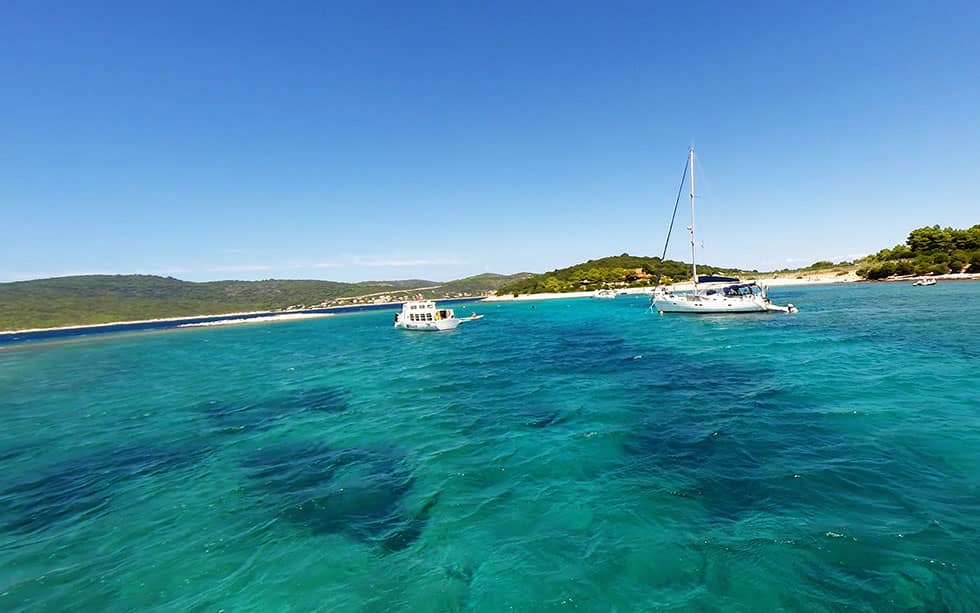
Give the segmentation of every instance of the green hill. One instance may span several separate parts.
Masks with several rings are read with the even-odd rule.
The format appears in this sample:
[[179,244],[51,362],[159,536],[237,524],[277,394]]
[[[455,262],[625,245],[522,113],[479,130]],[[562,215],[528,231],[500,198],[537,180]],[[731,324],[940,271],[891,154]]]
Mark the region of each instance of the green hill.
[[511,275],[502,275],[490,273],[486,273],[449,282],[442,285],[439,290],[447,294],[468,294],[472,295],[479,294],[489,291],[495,291],[506,285],[522,281],[536,275],[532,273],[524,272]]
[[106,323],[121,321],[306,307],[364,303],[376,300],[404,300],[417,293],[433,298],[456,297],[485,294],[505,284],[525,278],[529,272],[511,276],[486,274],[444,283],[422,280],[386,281],[351,283],[310,280],[284,280],[189,282],[167,277],[144,275],[97,275],[54,278],[0,284],[0,330],[6,330]]
[[[535,293],[552,292],[556,293],[596,289],[609,286],[645,286],[654,284],[660,265],[660,257],[633,256],[624,253],[618,256],[611,256],[585,262],[568,267],[529,277],[500,287],[498,293],[530,294]],[[686,279],[690,277],[690,264],[672,260],[665,260],[663,267],[663,284]],[[715,273],[736,275],[748,272],[756,273],[758,271],[742,271],[735,269],[699,264],[698,268],[699,274]]]

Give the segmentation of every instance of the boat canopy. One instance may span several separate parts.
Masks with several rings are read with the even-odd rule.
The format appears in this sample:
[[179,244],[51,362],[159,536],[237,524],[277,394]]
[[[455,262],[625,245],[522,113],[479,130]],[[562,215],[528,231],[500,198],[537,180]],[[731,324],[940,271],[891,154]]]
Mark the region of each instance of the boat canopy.
[[698,275],[698,283],[739,283],[740,279],[739,278],[722,276],[718,275]]
[[743,296],[761,293],[761,288],[754,283],[745,283],[743,284],[738,284],[725,287],[723,290],[724,296]]

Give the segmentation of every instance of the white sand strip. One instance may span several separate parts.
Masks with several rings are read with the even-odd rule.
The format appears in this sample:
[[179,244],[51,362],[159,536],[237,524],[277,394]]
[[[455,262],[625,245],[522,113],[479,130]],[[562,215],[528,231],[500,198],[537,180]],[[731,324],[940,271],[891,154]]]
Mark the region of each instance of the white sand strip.
[[86,324],[39,328],[12,330],[0,330],[0,334],[13,334],[67,330],[98,328],[109,326],[167,322],[171,322],[196,319],[204,317],[231,317],[249,315],[260,313],[268,313],[268,311],[254,311],[252,312],[239,312],[231,313],[184,316],[138,320],[117,321],[94,324]]
[[328,317],[334,316],[334,314],[328,313],[297,313],[245,318],[225,319],[214,321],[182,324],[176,327],[184,328],[191,327],[204,327],[245,324],[258,323],[278,322],[309,319]]

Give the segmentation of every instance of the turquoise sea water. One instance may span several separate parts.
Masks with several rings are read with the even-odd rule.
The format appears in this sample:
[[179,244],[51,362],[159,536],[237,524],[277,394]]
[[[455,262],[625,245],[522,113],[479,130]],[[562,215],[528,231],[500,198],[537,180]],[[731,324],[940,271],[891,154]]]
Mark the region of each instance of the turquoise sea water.
[[980,610],[980,283],[942,283],[929,289],[896,284],[777,289],[772,297],[801,306],[799,315],[699,317],[650,314],[641,296],[457,307],[463,316],[473,309],[487,316],[449,333],[415,333],[392,330],[390,311],[297,322],[139,333],[0,347],[0,611],[215,611],[780,610]]

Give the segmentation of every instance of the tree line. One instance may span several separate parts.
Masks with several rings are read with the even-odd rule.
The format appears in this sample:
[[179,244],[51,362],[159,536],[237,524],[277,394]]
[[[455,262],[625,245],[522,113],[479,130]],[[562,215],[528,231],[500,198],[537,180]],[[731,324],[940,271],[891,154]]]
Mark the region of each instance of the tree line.
[[884,249],[866,259],[868,264],[857,271],[858,276],[868,279],[881,279],[897,275],[929,275],[968,272],[980,272],[980,223],[967,229],[941,228],[937,225],[918,228],[910,232],[905,243]]

